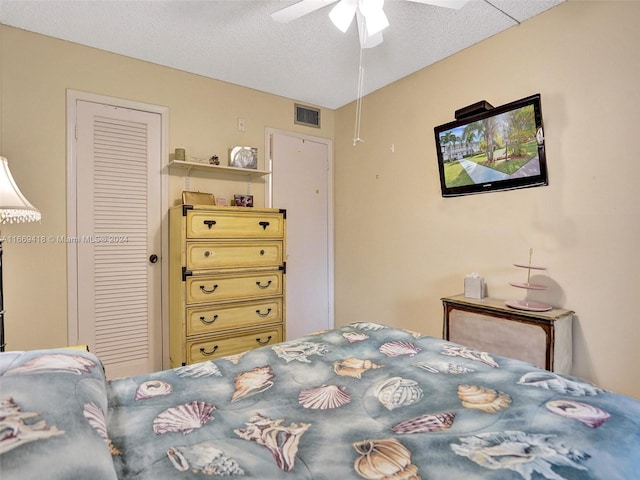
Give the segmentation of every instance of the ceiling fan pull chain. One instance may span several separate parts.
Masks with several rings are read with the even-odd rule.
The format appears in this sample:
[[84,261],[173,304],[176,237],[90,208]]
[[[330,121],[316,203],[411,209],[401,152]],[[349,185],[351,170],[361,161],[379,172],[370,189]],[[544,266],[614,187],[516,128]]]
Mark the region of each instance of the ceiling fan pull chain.
[[362,106],[362,102],[364,94],[364,77],[363,54],[364,49],[361,45],[360,49],[359,68],[356,107],[355,122],[353,144],[354,148],[359,142],[365,141],[360,137],[361,122]]

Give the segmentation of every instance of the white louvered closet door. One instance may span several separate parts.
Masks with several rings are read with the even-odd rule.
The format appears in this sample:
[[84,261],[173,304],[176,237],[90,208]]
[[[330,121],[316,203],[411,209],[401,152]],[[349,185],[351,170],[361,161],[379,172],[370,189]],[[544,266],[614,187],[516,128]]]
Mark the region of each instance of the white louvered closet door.
[[160,369],[162,361],[161,292],[161,118],[158,114],[78,100],[76,134],[77,200],[78,331],[80,342],[88,344],[104,363],[109,378],[139,374]]

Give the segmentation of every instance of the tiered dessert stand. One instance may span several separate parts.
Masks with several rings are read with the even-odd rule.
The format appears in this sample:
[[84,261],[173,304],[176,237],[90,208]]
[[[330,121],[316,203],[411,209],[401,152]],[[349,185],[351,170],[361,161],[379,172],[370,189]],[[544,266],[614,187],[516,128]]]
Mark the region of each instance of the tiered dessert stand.
[[[536,266],[532,265],[531,261],[533,250],[529,249],[529,262],[527,265],[521,264],[512,264],[517,267],[527,269],[527,279],[526,283],[518,282],[509,282],[512,286],[528,290],[547,290],[546,286],[538,284],[534,284],[530,282],[531,274],[531,270],[546,270],[546,267]],[[551,310],[554,307],[543,303],[526,300],[506,300],[505,304],[510,307],[515,309],[529,311],[542,312]]]

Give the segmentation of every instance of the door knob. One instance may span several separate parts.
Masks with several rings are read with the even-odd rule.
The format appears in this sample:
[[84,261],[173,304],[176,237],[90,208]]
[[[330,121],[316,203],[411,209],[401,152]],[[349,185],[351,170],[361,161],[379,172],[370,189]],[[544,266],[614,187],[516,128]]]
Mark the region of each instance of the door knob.
[[153,264],[157,263],[158,260],[158,256],[156,254],[152,254],[149,258],[149,262]]

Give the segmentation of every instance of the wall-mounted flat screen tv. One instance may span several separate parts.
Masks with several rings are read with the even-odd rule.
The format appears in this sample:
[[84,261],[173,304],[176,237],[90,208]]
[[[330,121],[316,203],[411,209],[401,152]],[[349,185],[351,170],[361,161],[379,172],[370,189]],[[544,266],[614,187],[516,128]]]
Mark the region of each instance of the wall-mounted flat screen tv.
[[548,185],[547,171],[540,94],[538,94],[498,107],[484,108],[478,109],[466,115],[456,113],[455,121],[434,128],[442,193],[444,197],[466,195],[501,190],[506,190]]

